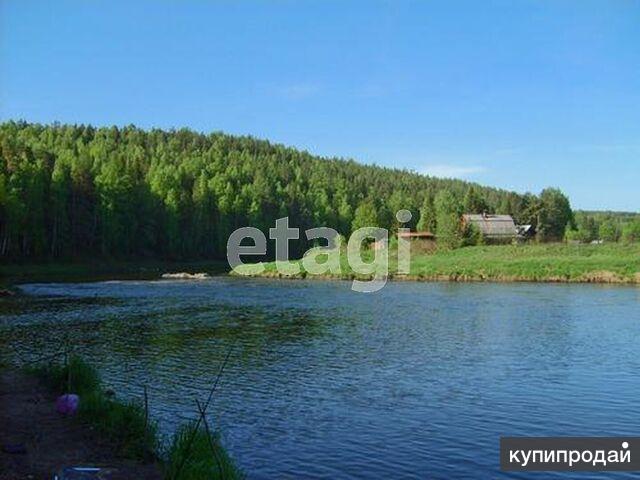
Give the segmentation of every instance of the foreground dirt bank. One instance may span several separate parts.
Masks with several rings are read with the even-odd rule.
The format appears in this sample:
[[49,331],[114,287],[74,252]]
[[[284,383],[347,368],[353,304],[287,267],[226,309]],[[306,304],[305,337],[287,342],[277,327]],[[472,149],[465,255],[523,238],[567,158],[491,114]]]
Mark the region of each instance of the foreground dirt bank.
[[[3,369],[0,373],[0,480],[49,479],[63,467],[76,466],[104,466],[114,470],[111,479],[142,480],[154,480],[163,478],[157,465],[142,465],[120,458],[114,454],[113,446],[99,438],[88,425],[84,424],[73,418],[64,418],[55,411],[55,397],[36,379],[20,372]],[[20,450],[23,446],[27,453],[8,453],[4,450]]]

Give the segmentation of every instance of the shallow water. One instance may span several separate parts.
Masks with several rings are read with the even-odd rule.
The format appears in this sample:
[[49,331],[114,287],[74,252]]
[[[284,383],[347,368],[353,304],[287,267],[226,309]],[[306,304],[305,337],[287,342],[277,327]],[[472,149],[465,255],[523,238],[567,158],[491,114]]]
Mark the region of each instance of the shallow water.
[[[22,290],[36,297],[0,305],[0,336],[6,346],[2,355],[17,363],[54,351],[67,339],[100,369],[104,379],[123,397],[141,396],[143,385],[148,384],[152,411],[166,434],[195,413],[194,398],[203,398],[228,350],[234,348],[211,410],[226,445],[250,478],[474,478],[499,478],[499,436],[637,436],[640,432],[640,288],[579,285],[518,284],[391,283],[376,294],[352,293],[347,282],[286,281],[215,277],[202,282],[143,281],[23,285]],[[509,474],[509,478],[634,478],[628,473],[547,473]]]

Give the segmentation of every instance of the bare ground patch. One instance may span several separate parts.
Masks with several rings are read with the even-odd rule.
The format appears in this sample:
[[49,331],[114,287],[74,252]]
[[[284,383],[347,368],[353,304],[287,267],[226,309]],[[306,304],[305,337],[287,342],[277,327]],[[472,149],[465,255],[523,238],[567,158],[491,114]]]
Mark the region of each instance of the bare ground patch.
[[150,464],[144,465],[118,457],[114,452],[114,446],[100,439],[90,426],[81,422],[75,418],[66,418],[55,412],[55,397],[36,379],[20,372],[6,369],[0,372],[0,445],[25,445],[26,454],[0,452],[0,480],[6,480],[51,478],[59,469],[66,466],[104,466],[117,470],[113,479],[134,480],[158,480],[162,478],[158,465]]

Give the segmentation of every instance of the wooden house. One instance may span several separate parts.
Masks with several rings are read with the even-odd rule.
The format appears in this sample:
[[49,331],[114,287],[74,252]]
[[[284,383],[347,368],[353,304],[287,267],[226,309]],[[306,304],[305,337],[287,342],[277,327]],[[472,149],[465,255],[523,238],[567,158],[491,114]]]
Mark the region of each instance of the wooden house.
[[479,231],[485,240],[490,242],[505,243],[515,240],[518,233],[516,226],[513,219],[510,215],[500,215],[481,213],[483,214],[464,214],[462,219],[463,223],[475,226]]

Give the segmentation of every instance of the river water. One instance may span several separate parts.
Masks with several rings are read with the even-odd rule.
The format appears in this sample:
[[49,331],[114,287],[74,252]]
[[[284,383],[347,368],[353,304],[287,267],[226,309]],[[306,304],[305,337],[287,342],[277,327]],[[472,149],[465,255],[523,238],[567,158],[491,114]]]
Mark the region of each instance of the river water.
[[499,469],[499,436],[639,436],[640,428],[640,288],[581,285],[522,284],[391,283],[375,294],[354,293],[347,282],[287,281],[216,277],[203,281],[136,281],[23,285],[21,290],[32,296],[1,305],[0,333],[5,361],[25,361],[54,350],[67,341],[99,368],[104,380],[123,398],[141,397],[144,384],[148,385],[151,409],[163,432],[170,434],[177,425],[194,416],[196,398],[203,399],[227,352],[232,351],[212,406],[212,418],[230,452],[250,478],[330,478],[334,479],[427,478],[445,479],[518,478],[633,478],[628,474],[501,473]]

